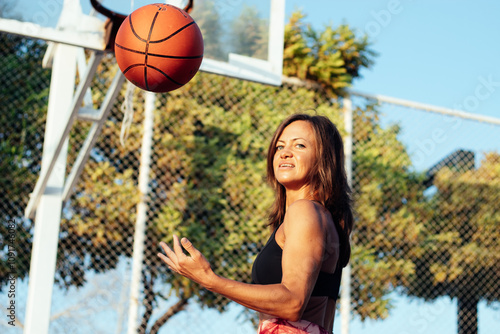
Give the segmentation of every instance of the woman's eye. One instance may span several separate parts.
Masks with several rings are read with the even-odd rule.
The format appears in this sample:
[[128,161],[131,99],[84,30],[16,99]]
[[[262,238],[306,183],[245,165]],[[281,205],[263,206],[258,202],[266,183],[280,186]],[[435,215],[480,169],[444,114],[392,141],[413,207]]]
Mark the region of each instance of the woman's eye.
[[296,147],[301,149],[305,148],[305,145],[301,144],[297,144]]
[[279,144],[276,148],[277,152],[279,150],[282,150],[284,146],[280,145]]

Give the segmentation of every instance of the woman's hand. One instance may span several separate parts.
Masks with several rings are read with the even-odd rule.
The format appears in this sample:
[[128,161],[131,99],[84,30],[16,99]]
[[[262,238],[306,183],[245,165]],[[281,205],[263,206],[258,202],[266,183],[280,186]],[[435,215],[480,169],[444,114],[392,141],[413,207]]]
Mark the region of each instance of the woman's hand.
[[[166,255],[159,253],[157,254],[163,262],[165,262],[170,269],[198,283],[207,288],[210,284],[210,282],[215,275],[211,268],[209,263],[200,251],[195,248],[187,238],[183,238],[179,241],[178,237],[174,235],[173,238],[173,251],[165,242],[159,242]],[[183,253],[183,247],[189,254],[189,256]]]

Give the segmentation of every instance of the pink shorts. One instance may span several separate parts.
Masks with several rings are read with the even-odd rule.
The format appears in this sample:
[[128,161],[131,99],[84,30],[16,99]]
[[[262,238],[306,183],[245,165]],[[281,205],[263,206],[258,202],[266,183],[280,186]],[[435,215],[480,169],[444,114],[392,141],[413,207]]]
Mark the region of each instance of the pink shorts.
[[305,320],[301,320],[296,322],[288,321],[283,319],[277,318],[270,319],[264,320],[260,323],[258,330],[258,334],[330,334],[327,330],[316,324]]

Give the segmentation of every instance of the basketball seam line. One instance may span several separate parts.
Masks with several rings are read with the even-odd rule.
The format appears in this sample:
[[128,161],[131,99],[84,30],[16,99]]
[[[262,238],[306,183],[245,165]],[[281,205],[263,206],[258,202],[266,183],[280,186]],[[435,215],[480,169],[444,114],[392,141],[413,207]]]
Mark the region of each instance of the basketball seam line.
[[[180,28],[176,31],[170,35],[165,38],[160,40],[150,41],[148,42],[151,43],[160,43],[169,39],[188,27],[196,23],[194,22],[196,21],[191,21],[191,22]],[[147,42],[147,40],[139,36],[137,32],[135,30],[132,21],[132,15],[129,15],[129,22],[132,32],[140,41]]]
[[184,85],[176,81],[164,72],[158,68],[155,67],[150,65],[148,65],[146,66],[156,70],[162,74],[167,78],[173,82],[174,83],[180,86]]
[[144,64],[144,79],[147,90],[149,90],[149,83],[147,70],[148,68],[148,59],[149,55],[148,54],[150,41],[155,24],[157,18],[159,14],[159,11],[157,11],[151,23],[150,29],[146,43],[145,55]]
[[[150,56],[157,57],[167,58],[178,59],[193,59],[202,58],[203,56],[204,55],[190,56],[182,56],[164,55],[152,53],[149,53]],[[144,51],[140,51],[128,48],[121,45],[117,43],[114,45],[126,51],[128,51],[139,54],[143,54],[144,56],[145,52]]]
[[165,41],[176,35],[181,32],[181,31],[194,24],[195,22],[193,21],[180,28],[176,31],[167,37],[163,39],[156,41],[150,41],[150,43],[160,43]]
[[135,65],[131,65],[124,70],[123,73],[125,73],[129,71],[131,69],[135,67],[142,66],[150,67],[151,68],[158,71],[159,72],[174,83],[181,86],[184,85],[176,81],[171,77],[167,74],[158,68],[155,67],[151,65],[137,64],[133,64]]
[[146,40],[138,35],[134,28],[132,21],[132,14],[128,16],[129,20],[129,24],[133,34],[141,41],[146,42]]

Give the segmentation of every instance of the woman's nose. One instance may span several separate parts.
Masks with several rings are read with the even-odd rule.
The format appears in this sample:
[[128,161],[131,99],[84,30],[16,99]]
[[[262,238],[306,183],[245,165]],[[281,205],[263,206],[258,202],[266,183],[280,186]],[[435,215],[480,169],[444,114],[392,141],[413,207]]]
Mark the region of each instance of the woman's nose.
[[287,148],[283,148],[280,152],[280,157],[283,158],[288,158],[292,156],[292,152]]

